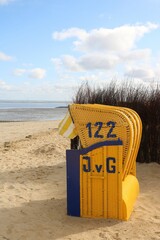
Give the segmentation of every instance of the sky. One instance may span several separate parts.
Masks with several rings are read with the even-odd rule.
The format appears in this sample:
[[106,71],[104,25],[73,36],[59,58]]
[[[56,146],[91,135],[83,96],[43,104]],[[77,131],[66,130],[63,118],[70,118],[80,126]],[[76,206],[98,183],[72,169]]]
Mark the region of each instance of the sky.
[[148,86],[160,82],[160,0],[83,0],[79,1],[73,0],[0,0],[0,100],[37,100],[70,101],[74,95],[77,89],[83,82],[88,81],[90,85],[97,86],[105,86],[108,82],[116,81],[124,83],[124,80],[134,84],[144,84]]

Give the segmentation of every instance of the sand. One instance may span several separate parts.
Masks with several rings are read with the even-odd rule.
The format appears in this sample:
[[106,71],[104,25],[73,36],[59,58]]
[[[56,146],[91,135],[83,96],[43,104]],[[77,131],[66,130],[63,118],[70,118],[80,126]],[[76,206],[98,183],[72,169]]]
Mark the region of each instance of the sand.
[[44,122],[28,122],[0,123],[0,240],[51,240],[57,239],[80,240],[100,240],[105,239],[109,240],[114,239],[120,240],[127,239],[143,239],[147,240],[160,239],[160,167],[157,163],[145,164],[137,164],[137,175],[140,185],[140,193],[129,221],[122,221],[110,219],[89,219],[67,216],[66,211],[66,174],[65,151],[70,145],[69,140],[59,136],[57,131],[58,121],[48,121]]

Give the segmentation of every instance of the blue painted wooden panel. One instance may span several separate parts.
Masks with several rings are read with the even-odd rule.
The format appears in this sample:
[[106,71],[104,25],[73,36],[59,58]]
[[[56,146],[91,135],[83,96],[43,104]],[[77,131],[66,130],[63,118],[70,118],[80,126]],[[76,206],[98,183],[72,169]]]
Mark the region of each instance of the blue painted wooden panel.
[[66,152],[67,170],[67,214],[73,216],[80,216],[80,168],[79,155],[79,151],[75,150],[67,150]]

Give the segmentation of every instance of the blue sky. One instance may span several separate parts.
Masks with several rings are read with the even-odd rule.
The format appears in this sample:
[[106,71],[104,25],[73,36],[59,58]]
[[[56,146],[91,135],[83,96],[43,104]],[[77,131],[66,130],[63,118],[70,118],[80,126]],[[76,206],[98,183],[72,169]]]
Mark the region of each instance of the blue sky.
[[69,0],[0,0],[0,99],[27,100],[70,100],[74,94],[75,89],[83,82],[87,80],[90,84],[102,86],[114,79],[121,81],[125,80],[135,84],[143,83],[148,86],[153,83],[160,83],[160,49],[159,45],[160,39],[160,20],[159,16],[160,8],[160,0],[118,0],[81,0],[81,1]]

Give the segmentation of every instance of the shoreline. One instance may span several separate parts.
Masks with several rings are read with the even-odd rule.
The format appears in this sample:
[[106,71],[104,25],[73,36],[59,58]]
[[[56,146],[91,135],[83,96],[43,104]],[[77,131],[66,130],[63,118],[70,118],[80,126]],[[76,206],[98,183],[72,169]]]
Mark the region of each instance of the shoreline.
[[0,109],[0,121],[2,122],[11,121],[19,121],[17,122],[24,121],[43,121],[63,119],[67,111],[67,107],[56,107],[52,108],[48,107],[42,108],[37,108],[31,107],[33,108],[27,107],[29,108],[14,108],[4,109]]

